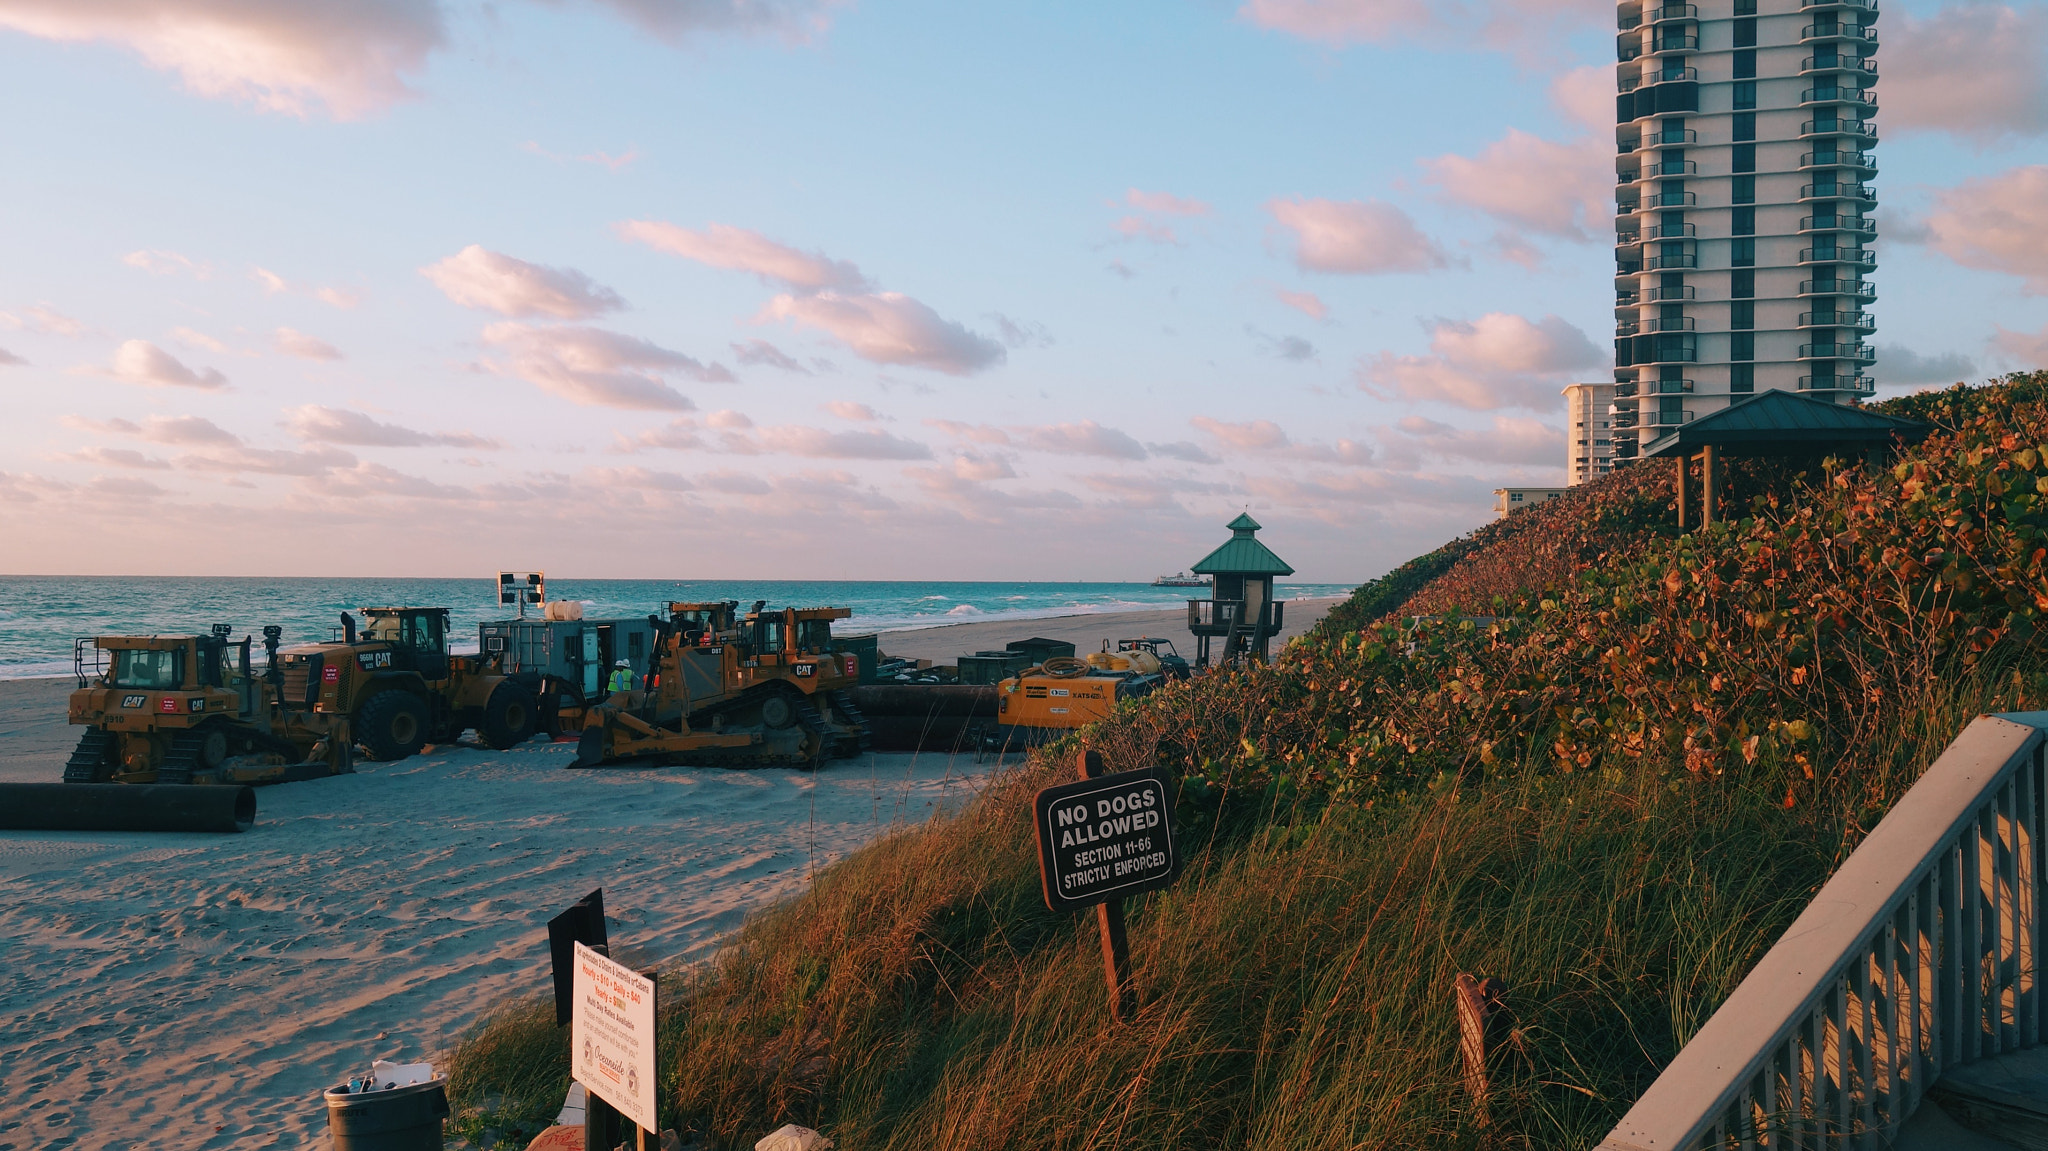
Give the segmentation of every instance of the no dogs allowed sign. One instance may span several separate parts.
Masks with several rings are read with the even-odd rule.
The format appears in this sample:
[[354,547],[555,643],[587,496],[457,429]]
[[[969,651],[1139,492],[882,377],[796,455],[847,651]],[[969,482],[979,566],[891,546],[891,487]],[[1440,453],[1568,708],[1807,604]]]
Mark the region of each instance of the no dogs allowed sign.
[[1170,885],[1179,873],[1180,859],[1173,844],[1171,824],[1171,783],[1166,771],[1155,769],[1097,776],[1040,791],[1035,802],[1035,816],[1044,896],[1050,910],[1074,910]]

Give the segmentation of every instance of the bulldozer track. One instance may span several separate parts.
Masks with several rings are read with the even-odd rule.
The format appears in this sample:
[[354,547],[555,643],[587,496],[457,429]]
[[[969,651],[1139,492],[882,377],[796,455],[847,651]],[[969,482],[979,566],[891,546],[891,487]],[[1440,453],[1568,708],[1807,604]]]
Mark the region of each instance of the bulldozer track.
[[852,703],[849,693],[842,691],[828,692],[828,699],[833,709],[855,729],[856,735],[854,754],[866,753],[872,746],[872,727],[862,712]]
[[108,765],[109,753],[112,747],[112,738],[109,733],[98,728],[89,728],[81,737],[78,745],[67,762],[63,774],[63,781],[69,783],[91,783],[97,781],[99,770]]
[[198,765],[199,757],[206,732],[202,730],[182,731],[173,736],[162,763],[158,769],[156,782],[163,784],[189,784]]

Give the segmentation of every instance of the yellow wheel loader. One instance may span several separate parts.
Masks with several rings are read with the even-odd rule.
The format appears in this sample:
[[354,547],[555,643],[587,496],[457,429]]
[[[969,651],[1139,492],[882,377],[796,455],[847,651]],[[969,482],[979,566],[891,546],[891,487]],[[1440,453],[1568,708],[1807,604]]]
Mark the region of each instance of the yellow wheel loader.
[[102,636],[75,641],[73,665],[79,688],[69,697],[68,722],[87,728],[64,770],[63,781],[82,783],[236,784],[281,782],[352,772],[353,762],[347,716],[314,714],[290,706],[283,694],[277,658],[280,628],[263,628],[270,667],[261,676],[251,669],[251,637],[231,643],[232,628],[217,624],[205,636]]
[[499,655],[458,656],[448,652],[449,608],[391,607],[361,609],[367,621],[360,628],[353,614],[343,612],[337,641],[289,648],[282,654],[283,693],[288,704],[317,714],[348,716],[355,740],[373,760],[399,760],[415,754],[428,742],[445,743],[472,729],[492,748],[504,750],[534,735],[538,711],[531,689],[499,670]]
[[705,766],[767,766],[814,767],[827,758],[855,755],[869,746],[868,724],[845,694],[860,678],[856,655],[832,651],[831,622],[852,615],[844,607],[766,610],[764,601],[740,617],[737,601],[668,604],[668,620],[652,617],[656,632],[644,684],[639,690],[615,693],[587,711],[574,767],[663,762]]

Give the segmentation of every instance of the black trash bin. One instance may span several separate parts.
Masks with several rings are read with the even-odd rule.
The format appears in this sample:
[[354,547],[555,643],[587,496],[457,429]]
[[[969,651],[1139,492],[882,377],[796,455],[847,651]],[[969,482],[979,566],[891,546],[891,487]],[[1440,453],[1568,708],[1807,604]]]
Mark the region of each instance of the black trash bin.
[[344,1084],[324,1092],[333,1151],[443,1151],[443,1121],[449,1114],[444,1078],[380,1091],[349,1092]]

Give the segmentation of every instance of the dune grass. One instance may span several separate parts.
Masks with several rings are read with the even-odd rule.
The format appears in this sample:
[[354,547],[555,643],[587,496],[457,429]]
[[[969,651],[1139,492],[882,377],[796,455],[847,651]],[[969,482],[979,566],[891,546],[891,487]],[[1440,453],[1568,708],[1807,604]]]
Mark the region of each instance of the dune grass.
[[[2037,375],[1912,401],[1944,430],[1881,475],[1835,464],[1794,472],[1738,468],[1741,518],[1681,537],[1669,519],[1669,473],[1625,472],[1484,531],[1359,596],[1345,620],[1290,645],[1270,669],[1214,674],[1127,706],[1083,735],[1116,768],[1164,764],[1179,776],[1178,837],[1190,863],[1177,887],[1129,903],[1130,943],[1142,1007],[1127,1023],[1110,1021],[1092,918],[1045,910],[1028,829],[1031,796],[1073,774],[1074,741],[1002,775],[964,813],[886,838],[823,871],[804,896],[756,916],[708,963],[671,975],[661,1041],[670,1123],[714,1148],[742,1148],[785,1121],[826,1129],[842,1148],[1590,1147],[1720,1002],[1845,854],[1975,713],[2048,705],[2041,619],[2048,603],[2048,380]],[[457,1091],[472,1130],[558,1102],[565,1058],[550,1019],[516,1007],[491,1019],[457,1052]],[[1450,983],[1460,971],[1502,977],[1512,1018],[1487,1126],[1478,1125],[1460,1083]],[[1435,617],[1419,629],[1384,618],[1418,612]]]

